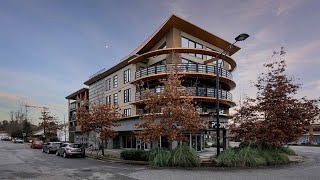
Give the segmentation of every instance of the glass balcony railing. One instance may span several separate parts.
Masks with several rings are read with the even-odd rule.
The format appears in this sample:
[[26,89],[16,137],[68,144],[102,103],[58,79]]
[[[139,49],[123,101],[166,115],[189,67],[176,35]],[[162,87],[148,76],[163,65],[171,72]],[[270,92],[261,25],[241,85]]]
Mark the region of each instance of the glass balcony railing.
[[[190,96],[196,96],[209,97],[216,98],[217,96],[217,89],[213,88],[197,87],[184,87],[184,93],[185,93]],[[231,101],[232,101],[232,94],[228,91],[219,89],[221,90],[218,91],[218,95],[220,99],[225,99]],[[138,101],[143,100],[146,98],[145,94],[145,90],[144,90],[137,92],[135,95],[135,100]],[[160,87],[148,89],[154,93],[161,92],[165,89],[164,88],[163,86]]]
[[[158,65],[149,67],[136,72],[135,75],[136,79],[151,75],[157,74],[164,73],[170,70],[172,70],[176,68],[178,71],[179,72],[191,72],[202,73],[217,74],[215,65],[192,64],[166,64],[164,65]],[[218,68],[218,70],[219,76],[228,77],[226,78],[232,79],[232,75],[231,72],[227,70],[222,68]]]

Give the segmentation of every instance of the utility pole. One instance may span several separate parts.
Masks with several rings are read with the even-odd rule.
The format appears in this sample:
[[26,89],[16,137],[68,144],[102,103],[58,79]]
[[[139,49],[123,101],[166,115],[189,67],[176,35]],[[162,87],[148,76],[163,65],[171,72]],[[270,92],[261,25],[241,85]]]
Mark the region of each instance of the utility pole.
[[65,141],[66,143],[66,128],[65,117],[65,113],[64,116],[64,131]]

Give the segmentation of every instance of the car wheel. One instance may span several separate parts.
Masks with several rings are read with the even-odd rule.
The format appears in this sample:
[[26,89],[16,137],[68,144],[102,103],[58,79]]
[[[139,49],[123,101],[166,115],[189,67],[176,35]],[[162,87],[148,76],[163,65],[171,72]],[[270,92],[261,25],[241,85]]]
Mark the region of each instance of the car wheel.
[[64,151],[63,156],[65,158],[67,158],[67,155]]
[[57,150],[56,152],[56,156],[59,156],[59,152]]

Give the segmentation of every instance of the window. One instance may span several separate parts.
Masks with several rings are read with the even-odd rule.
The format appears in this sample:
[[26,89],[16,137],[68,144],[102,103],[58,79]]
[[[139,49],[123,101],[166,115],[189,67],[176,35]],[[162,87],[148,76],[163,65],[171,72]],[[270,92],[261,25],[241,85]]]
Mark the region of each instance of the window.
[[[213,57],[209,55],[208,54],[206,59],[208,60],[213,58]],[[215,51],[213,49],[207,47],[207,50]]]
[[130,102],[130,89],[126,89],[125,91],[124,89],[124,103]]
[[129,82],[130,82],[130,69],[128,69],[124,71],[124,84],[125,84]]
[[126,117],[131,116],[131,108],[127,108],[129,109],[124,109],[124,116]]
[[114,103],[115,105],[118,104],[118,93],[116,93],[113,95],[114,99]]
[[165,42],[157,49],[162,49],[166,48],[166,42]]
[[188,39],[184,37],[182,37],[182,47],[186,48],[190,47],[188,45]]
[[113,87],[116,88],[118,87],[118,76],[116,75],[114,76],[113,77]]
[[111,95],[107,96],[106,97],[106,104],[110,104],[111,102]]
[[[196,43],[196,48],[199,49],[203,49],[203,45],[202,45],[198,43]],[[203,59],[203,55],[201,54],[196,54],[197,59],[198,58]]]
[[111,79],[110,78],[106,80],[106,91],[110,90],[111,88]]
[[[199,43],[197,43],[187,38],[183,37],[182,38],[182,47],[187,48],[192,48],[203,49],[203,45]],[[190,54],[188,55],[194,56],[198,58],[203,59],[203,55],[201,54],[188,53]]]

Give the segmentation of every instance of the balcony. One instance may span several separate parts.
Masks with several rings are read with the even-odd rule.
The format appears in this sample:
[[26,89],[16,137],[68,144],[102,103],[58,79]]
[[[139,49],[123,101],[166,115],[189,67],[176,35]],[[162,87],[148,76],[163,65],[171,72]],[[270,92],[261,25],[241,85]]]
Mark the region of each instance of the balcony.
[[[176,68],[178,71],[179,72],[187,72],[202,73],[206,73],[216,75],[216,69],[215,65],[192,64],[191,64],[168,64],[164,65],[158,65],[149,67],[136,72],[135,74],[135,78],[137,79],[145,77],[151,75],[165,73],[170,70],[172,70]],[[229,71],[222,68],[218,68],[219,77],[220,76],[225,77],[231,79],[232,79],[232,75]]]
[[[185,91],[188,95],[189,96],[194,96],[196,100],[198,96],[199,97],[203,97],[212,98],[216,99],[217,95],[216,94],[217,90],[214,88],[196,87],[184,87]],[[228,105],[232,106],[236,105],[233,102],[232,98],[232,94],[228,91],[222,90],[220,89],[218,94],[220,99],[224,101],[228,101],[229,102]],[[145,99],[145,90],[143,90],[141,91],[136,93],[135,96],[135,101],[141,101]],[[163,86],[160,87],[148,89],[152,92],[155,93],[161,92],[165,89],[164,88]]]
[[69,126],[69,131],[73,131],[71,132],[76,131],[76,127],[74,126]]

